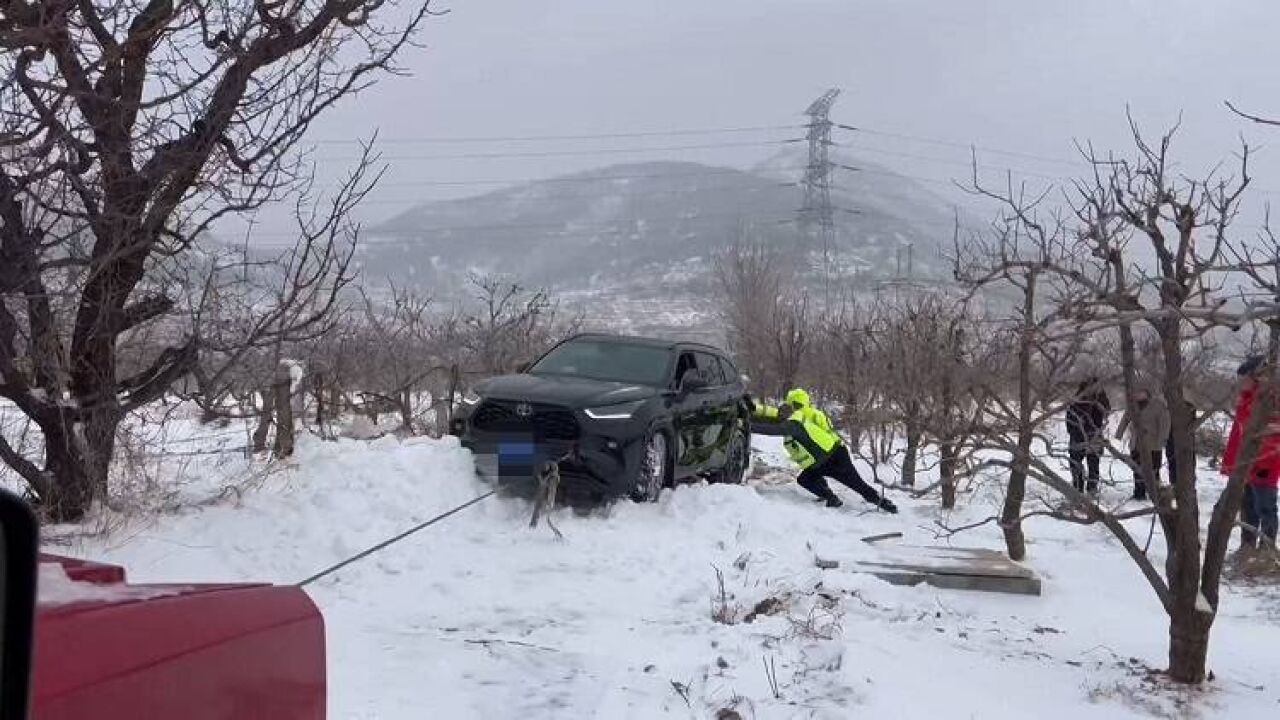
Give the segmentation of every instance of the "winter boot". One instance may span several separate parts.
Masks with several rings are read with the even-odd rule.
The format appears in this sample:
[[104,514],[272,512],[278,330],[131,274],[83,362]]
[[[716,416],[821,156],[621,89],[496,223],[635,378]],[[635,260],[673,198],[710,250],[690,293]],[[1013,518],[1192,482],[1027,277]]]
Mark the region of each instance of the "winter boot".
[[825,499],[825,503],[826,507],[831,508],[839,508],[843,506],[843,502],[839,498],[834,495],[832,495]]
[[1135,482],[1134,491],[1132,499],[1138,501],[1147,501],[1147,491],[1145,482]]
[[1099,480],[1095,478],[1089,480],[1087,483],[1085,492],[1090,496],[1096,498],[1099,494]]
[[1241,544],[1239,550],[1240,552],[1251,551],[1257,549],[1259,542],[1259,534],[1249,526],[1242,523],[1241,530]]
[[891,514],[898,514],[898,507],[890,500],[886,497],[881,497],[877,504],[877,507]]

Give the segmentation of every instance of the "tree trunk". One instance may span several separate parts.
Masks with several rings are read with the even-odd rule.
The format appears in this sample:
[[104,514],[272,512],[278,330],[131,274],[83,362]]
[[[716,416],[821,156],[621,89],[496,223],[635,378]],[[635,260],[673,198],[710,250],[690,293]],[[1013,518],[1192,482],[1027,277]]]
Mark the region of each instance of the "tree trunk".
[[44,432],[45,438],[45,467],[53,479],[46,495],[41,497],[44,509],[50,521],[56,523],[81,521],[92,502],[94,482],[70,432],[61,429],[45,428]]
[[1018,443],[1007,487],[1001,518],[1001,526],[1010,560],[1019,561],[1026,556],[1025,536],[1021,524],[1022,507],[1025,497],[1026,480],[1030,463],[1030,451],[1035,430],[1032,420],[1031,363],[1035,326],[1034,316],[1037,275],[1033,270],[1028,276],[1024,291],[1024,304],[1022,310],[1022,330],[1018,354],[1019,428]]
[[53,481],[42,499],[50,520],[56,522],[73,522],[82,519],[94,501],[106,497],[111,459],[114,451],[115,431],[120,417],[113,411],[101,410],[89,413],[81,420],[60,419],[56,422],[41,426],[45,441],[46,468]]
[[316,425],[322,437],[328,437],[325,424],[326,420],[326,413],[325,398],[326,390],[323,374],[317,373],[312,376],[312,380],[311,384],[316,403]]
[[401,391],[397,400],[398,407],[401,418],[401,425],[403,430],[410,435],[414,434],[413,427],[413,413],[412,394],[411,390],[406,389]]
[[918,460],[918,455],[922,434],[919,423],[914,416],[908,416],[905,429],[906,439],[906,445],[903,460],[901,479],[901,483],[908,487],[914,487]]
[[106,499],[109,489],[109,476],[111,461],[114,456],[114,451],[116,432],[120,417],[114,410],[101,410],[89,414],[83,423],[84,460],[87,466],[87,472],[92,482],[91,499]]
[[450,367],[445,423],[445,431],[448,432],[455,414],[455,404],[457,400],[457,395],[461,388],[461,375],[459,366],[455,364]]
[[942,509],[954,509],[956,502],[956,485],[955,472],[957,461],[957,448],[954,444],[947,442],[940,445],[941,456],[940,467],[942,498]]
[[275,457],[284,458],[292,455],[294,448],[294,433],[293,410],[290,391],[291,383],[287,368],[282,367],[278,373],[274,388],[276,416],[276,431],[274,449]]
[[1026,557],[1025,535],[1021,525],[1021,509],[1024,501],[1029,453],[1031,442],[1030,432],[1019,436],[1018,455],[1014,459],[1014,468],[1009,477],[1001,519],[1001,526],[1005,541],[1007,552],[1011,560],[1020,561]]
[[263,405],[259,419],[258,425],[253,434],[252,439],[254,452],[261,452],[266,450],[266,442],[273,419],[275,402],[275,396],[273,391],[263,391],[262,395]]
[[1193,611],[1189,613],[1176,613],[1170,616],[1169,676],[1176,681],[1187,683],[1201,683],[1207,678],[1207,657],[1211,627],[1213,622],[1213,614]]

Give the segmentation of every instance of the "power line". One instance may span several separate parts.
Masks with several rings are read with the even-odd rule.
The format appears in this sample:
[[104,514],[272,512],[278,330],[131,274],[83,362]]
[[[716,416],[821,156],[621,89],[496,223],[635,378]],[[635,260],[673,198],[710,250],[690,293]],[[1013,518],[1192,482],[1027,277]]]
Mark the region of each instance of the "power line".
[[1068,165],[1080,167],[1088,167],[1088,163],[1078,160],[1071,160],[1018,151],[1006,150],[973,144],[894,132],[863,127],[846,125],[837,123],[836,127],[844,130],[909,141],[940,146],[979,151],[985,153],[1058,164]]
[[[609,197],[615,195],[624,198],[665,196],[674,195],[687,195],[695,193],[750,192],[761,192],[779,187],[792,187],[798,184],[790,182],[773,182],[751,175],[749,179],[757,182],[753,184],[745,182],[740,184],[660,190],[630,191],[619,193],[616,189],[606,188],[599,192],[564,194],[553,195],[555,200],[565,200]],[[404,199],[365,199],[361,201],[360,206],[375,205],[420,205],[430,202],[419,198],[408,198]]]
[[[423,186],[457,187],[496,185],[505,185],[516,186],[529,184],[558,183],[593,183],[618,180],[705,177],[728,175],[744,175],[759,177],[750,171],[730,168],[718,169],[708,168],[695,172],[667,173],[629,173],[605,175],[577,174],[558,177],[533,177],[498,179],[453,180],[393,181],[380,182],[377,187],[400,187]],[[804,170],[804,166],[789,166],[770,169],[782,172]]]
[[[586,157],[616,154],[638,154],[654,152],[673,152],[740,147],[768,147],[803,142],[806,138],[789,138],[780,140],[630,148],[607,148],[584,150],[564,150],[424,155],[381,155],[379,159],[385,161],[405,161],[566,157]],[[672,174],[636,174],[609,176],[573,176],[561,178],[538,178],[431,181],[407,181],[385,182],[380,186],[454,186],[513,185],[535,182],[592,182],[611,179],[676,176]],[[965,149],[975,148],[986,153],[1084,168],[1090,167],[1086,163],[1045,156],[981,146],[971,146],[956,142],[832,123],[832,126],[867,134]],[[960,167],[972,168],[972,161],[861,145],[849,145],[829,140],[825,145],[848,148],[857,151]],[[982,173],[999,172],[1054,181],[1072,180],[1073,176],[1040,172],[1023,168],[980,165],[977,170]],[[952,184],[950,180],[914,177],[901,172],[892,174],[935,183]],[[346,162],[359,160],[355,156],[348,158],[325,157],[318,159],[324,162]],[[747,171],[730,170],[688,174],[691,175],[734,174]],[[1255,187],[1253,192],[1280,196],[1280,190]],[[641,133],[614,133],[618,136],[637,136]],[[839,163],[831,163],[836,167],[856,169]],[[791,169],[810,171],[811,165]]]
[[[847,145],[839,143],[832,143],[838,147],[843,147],[862,152],[867,152],[942,164],[972,168],[972,161],[965,161],[948,158],[871,147],[860,145]],[[995,167],[978,165],[979,172],[990,172],[999,171],[1043,179],[1058,180],[1070,179],[1070,176],[1048,174],[1024,169],[1007,167]]]
[[[657,137],[707,136],[804,129],[812,129],[812,123],[710,128],[685,128],[594,133],[496,136],[411,136],[396,138],[378,138],[376,143],[397,144],[458,144],[504,142],[548,142]],[[832,122],[831,127],[861,134],[1009,157],[1078,168],[1090,168],[1088,162],[935,137]],[[622,148],[574,151],[546,151],[499,153],[463,153],[447,155],[413,156],[381,156],[386,160],[475,159],[493,159],[519,157],[586,156],[597,154],[659,152],[757,146],[757,142],[645,148]],[[971,166],[971,162],[863,146],[855,147],[870,152],[959,166]],[[979,168],[983,171],[1001,171],[1047,179],[1061,180],[1072,179],[1067,176],[1053,175],[1017,168]],[[483,180],[479,181],[426,181],[414,184],[450,186],[497,184],[522,181]],[[361,140],[331,138],[314,141],[316,145],[357,145]],[[800,137],[764,142],[759,146],[800,142]],[[1280,194],[1280,189],[1254,188],[1257,193]],[[359,158],[322,158],[326,161],[353,161]]]
[[[764,147],[802,142],[803,138],[791,138],[782,140],[729,142],[686,145],[621,148],[604,148],[588,150],[561,150],[506,152],[483,152],[410,156],[375,157],[375,160],[395,159],[400,160],[447,160],[470,159],[504,159],[585,156],[661,152],[680,152],[741,147]],[[352,156],[315,158],[327,162],[351,162],[365,160],[363,157]]]
[[[375,144],[459,144],[511,142],[576,141],[584,140],[716,135],[804,129],[804,124],[788,124],[739,127],[657,130],[577,134],[559,134],[512,136],[474,136],[448,137],[414,136],[395,138],[377,138]],[[323,145],[358,145],[366,141],[353,139],[320,139],[312,142]]]

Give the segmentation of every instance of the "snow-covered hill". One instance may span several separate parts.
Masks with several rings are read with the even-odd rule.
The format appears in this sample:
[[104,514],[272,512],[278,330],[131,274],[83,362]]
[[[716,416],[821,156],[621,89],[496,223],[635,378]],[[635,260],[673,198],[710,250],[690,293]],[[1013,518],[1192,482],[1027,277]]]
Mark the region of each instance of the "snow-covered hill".
[[[794,145],[749,171],[682,161],[616,165],[529,183],[463,199],[423,203],[368,229],[357,258],[366,278],[373,283],[383,278],[421,286],[440,299],[459,295],[470,272],[507,274],[566,296],[593,326],[666,334],[681,332],[707,338],[716,333],[710,305],[712,262],[715,252],[741,240],[767,243],[792,256],[808,256],[810,267],[817,267],[823,248],[797,222],[804,197],[799,182],[807,160],[802,147]],[[830,260],[839,277],[867,285],[906,272],[909,246],[912,273],[919,277],[950,277],[943,252],[951,242],[955,211],[949,202],[908,178],[843,151],[833,160],[843,166],[832,188],[836,234]],[[823,276],[815,271],[799,279],[815,290],[823,285]]]
[[[494,497],[311,587],[329,632],[330,718],[522,718],[709,718],[730,707],[744,718],[1017,718],[1267,717],[1280,700],[1275,650],[1280,644],[1276,598],[1229,588],[1214,634],[1211,663],[1218,679],[1205,691],[1171,690],[1152,680],[1146,669],[1163,666],[1166,630],[1162,610],[1122,551],[1098,529],[1042,523],[1030,527],[1030,562],[1046,581],[1042,598],[897,587],[847,569],[851,561],[876,553],[860,536],[902,530],[905,544],[936,544],[934,504],[895,495],[904,510],[898,517],[871,512],[855,498],[839,512],[819,507],[786,478],[764,477],[751,486],[683,486],[652,506],[623,503],[595,516],[555,515],[563,542],[544,528],[528,530],[526,504]],[[467,453],[450,440],[319,441],[305,437],[288,468],[268,476],[262,488],[99,539],[81,541],[73,550],[88,557],[124,563],[135,581],[256,580],[291,582],[483,492]],[[1000,498],[979,495],[947,521],[957,525],[989,514]],[[959,544],[999,547],[998,530],[990,525],[954,539]],[[712,620],[720,597],[719,570],[734,625]],[[814,555],[841,560],[840,570],[818,570]],[[761,440],[765,460],[780,463],[779,448]]]
[[[789,252],[816,250],[805,246],[796,218],[803,201],[799,181],[806,161],[801,147],[789,148],[751,171],[686,162],[655,162],[617,165],[525,184],[464,199],[422,203],[370,229],[361,260],[367,273],[374,275],[410,276],[425,283],[445,282],[468,270],[511,273],[538,284],[575,285],[606,283],[635,276],[636,268],[655,263],[667,269],[678,268],[688,259],[707,256],[747,233]],[[908,178],[862,160],[841,156],[835,161],[862,171],[841,170],[833,189],[837,231],[837,253],[847,267],[883,276],[896,272],[896,249],[912,243],[921,272],[937,270],[937,249],[950,241],[953,212],[949,203]]]

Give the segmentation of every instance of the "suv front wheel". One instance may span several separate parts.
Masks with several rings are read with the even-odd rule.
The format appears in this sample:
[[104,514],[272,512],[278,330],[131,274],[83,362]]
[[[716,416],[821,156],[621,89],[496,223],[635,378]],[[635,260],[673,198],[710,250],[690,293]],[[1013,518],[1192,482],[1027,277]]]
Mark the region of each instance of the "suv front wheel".
[[740,426],[735,426],[733,433],[726,447],[725,463],[723,467],[713,473],[710,478],[712,483],[739,484],[744,483],[749,461],[749,449],[745,433]]
[[666,434],[659,430],[653,430],[646,439],[632,497],[637,502],[657,502],[668,479],[669,455],[669,444]]

